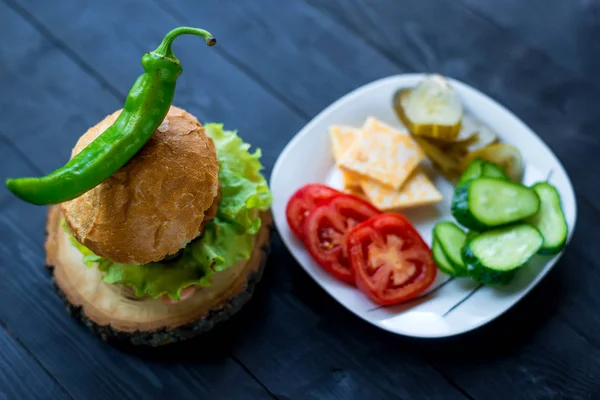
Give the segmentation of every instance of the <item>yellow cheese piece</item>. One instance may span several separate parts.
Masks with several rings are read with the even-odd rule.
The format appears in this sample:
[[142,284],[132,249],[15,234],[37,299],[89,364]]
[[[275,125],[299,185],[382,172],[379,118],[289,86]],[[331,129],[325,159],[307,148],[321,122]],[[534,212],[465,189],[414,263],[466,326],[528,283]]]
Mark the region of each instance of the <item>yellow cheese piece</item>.
[[380,122],[373,118],[369,118],[348,150],[342,154],[337,164],[342,170],[357,174],[364,178],[369,178],[398,190],[425,156],[418,144],[407,134]]
[[332,125],[329,129],[330,138],[332,147],[332,152],[336,163],[340,161],[343,155],[354,142],[356,138],[360,135],[360,128],[356,128],[348,126],[336,125]]
[[400,189],[396,190],[372,180],[362,180],[361,185],[364,192],[373,205],[383,211],[394,210],[435,203],[442,200],[443,196],[431,182],[426,174],[418,167],[414,172]]
[[[330,127],[329,131],[332,148],[332,152],[336,163],[341,159],[343,154],[350,148],[355,139],[360,133],[360,129],[347,126],[335,125]],[[352,172],[341,170],[344,189],[354,191],[362,191],[360,184],[360,177]]]
[[359,190],[363,190],[361,188],[361,184],[360,177],[357,175],[350,172],[345,171],[341,170],[342,176],[342,182],[345,189],[353,191]]
[[365,121],[362,127],[363,130],[366,131],[381,133],[389,132],[390,133],[399,133],[409,137],[411,136],[407,133],[409,132],[401,131],[381,121],[374,117],[368,117]]
[[370,202],[369,198],[368,198],[359,185],[356,189],[345,189],[344,192],[348,194],[353,195],[362,199],[368,202]]

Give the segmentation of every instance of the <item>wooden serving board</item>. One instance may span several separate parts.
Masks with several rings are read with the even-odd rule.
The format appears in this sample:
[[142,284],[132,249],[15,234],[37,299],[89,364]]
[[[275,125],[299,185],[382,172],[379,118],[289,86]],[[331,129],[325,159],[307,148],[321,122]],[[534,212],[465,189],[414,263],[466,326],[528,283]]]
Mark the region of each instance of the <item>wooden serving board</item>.
[[129,342],[135,345],[157,346],[190,338],[213,328],[215,324],[232,316],[251,298],[254,287],[261,277],[269,251],[272,220],[270,211],[262,214],[262,227],[256,237],[254,249],[251,258],[213,276],[211,286],[199,290],[190,298],[178,304],[167,304],[157,299],[135,297],[127,286],[105,284],[101,279],[101,272],[96,268],[89,268],[83,263],[81,253],[71,244],[68,236],[61,225],[62,214],[58,207],[54,206],[49,209],[47,224],[46,255],[46,264],[52,273],[56,288],[60,296],[65,302],[70,313],[106,341],[114,340]]

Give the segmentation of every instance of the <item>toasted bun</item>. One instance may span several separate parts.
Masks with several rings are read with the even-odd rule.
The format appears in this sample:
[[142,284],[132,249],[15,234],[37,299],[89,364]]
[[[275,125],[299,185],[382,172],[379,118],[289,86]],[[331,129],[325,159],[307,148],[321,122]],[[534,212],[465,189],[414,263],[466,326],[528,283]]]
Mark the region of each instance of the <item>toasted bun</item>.
[[[218,164],[214,142],[206,135],[202,126],[193,115],[176,107],[171,107],[165,120],[146,144],[129,162],[103,183],[73,200],[60,204],[68,227],[76,239],[96,254],[118,263],[143,264],[160,260],[177,252],[200,234],[205,220],[214,217],[219,195]],[[72,153],[72,157],[78,153],[112,124],[120,113],[120,109],[89,130],[79,139]]]

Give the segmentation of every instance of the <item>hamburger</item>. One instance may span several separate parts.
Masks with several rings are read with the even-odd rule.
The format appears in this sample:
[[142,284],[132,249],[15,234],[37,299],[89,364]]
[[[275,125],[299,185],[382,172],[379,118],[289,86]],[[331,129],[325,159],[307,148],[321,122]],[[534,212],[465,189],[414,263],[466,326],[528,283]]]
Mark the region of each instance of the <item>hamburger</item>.
[[[267,255],[272,222],[269,210],[272,195],[261,172],[260,151],[249,152],[250,147],[233,131],[224,130],[221,124],[201,124],[193,115],[172,105],[162,123],[138,153],[107,180],[76,198],[50,207],[47,223],[46,262],[53,275],[56,287],[71,313],[104,339],[154,346],[189,338],[212,328],[215,324],[228,318],[250,299],[254,286],[260,278]],[[110,126],[120,114],[121,109],[108,116],[80,137],[72,151],[73,158]]]

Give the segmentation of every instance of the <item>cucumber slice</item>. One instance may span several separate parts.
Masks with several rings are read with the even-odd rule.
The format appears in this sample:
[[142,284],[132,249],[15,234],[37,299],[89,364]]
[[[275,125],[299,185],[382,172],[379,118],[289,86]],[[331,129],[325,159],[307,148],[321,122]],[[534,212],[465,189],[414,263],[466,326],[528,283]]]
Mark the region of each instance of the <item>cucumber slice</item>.
[[515,225],[491,230],[483,233],[468,242],[461,254],[467,270],[472,277],[482,283],[489,284],[506,284],[513,278],[515,271],[526,263],[532,256],[538,252],[544,241],[542,236],[538,230],[530,224],[522,223]]
[[484,161],[478,158],[476,158],[470,163],[464,172],[461,176],[457,184],[460,185],[468,181],[473,179],[478,178],[482,175],[483,165]]
[[505,172],[503,168],[497,165],[490,162],[483,161],[482,168],[482,176],[488,177],[492,177],[504,179],[509,179]]
[[482,177],[467,182],[457,187],[455,191],[452,203],[452,214],[460,224],[471,229],[482,230],[507,224],[532,216],[537,212],[540,206],[540,199],[534,190],[520,184],[497,178]]
[[467,234],[467,241],[469,241],[479,235],[481,233],[478,231],[470,230]]
[[488,162],[479,158],[475,158],[470,163],[465,171],[461,176],[459,181],[457,185],[460,185],[470,180],[475,179],[481,177],[491,177],[505,179],[509,179],[506,174],[502,168],[490,162]]
[[440,270],[448,275],[455,277],[459,277],[463,275],[462,271],[459,271],[454,268],[448,259],[441,246],[434,236],[432,248],[432,254],[435,262]]
[[530,223],[540,231],[544,239],[544,242],[539,252],[542,254],[557,254],[563,249],[567,241],[568,227],[562,208],[560,195],[554,186],[546,182],[541,182],[534,185],[532,188],[539,196],[541,203],[539,212],[526,221]]
[[443,250],[446,256],[448,261],[456,271],[464,275],[465,269],[461,254],[461,251],[466,242],[466,236],[465,232],[452,222],[443,221],[445,222],[438,222],[435,226],[433,232],[435,238]]
[[476,151],[469,153],[463,161],[463,165],[467,165],[474,159],[479,158],[493,163],[503,168],[507,176],[512,180],[516,182],[520,182],[523,174],[523,161],[522,156],[518,149],[513,146],[503,143],[496,143],[487,146]]

